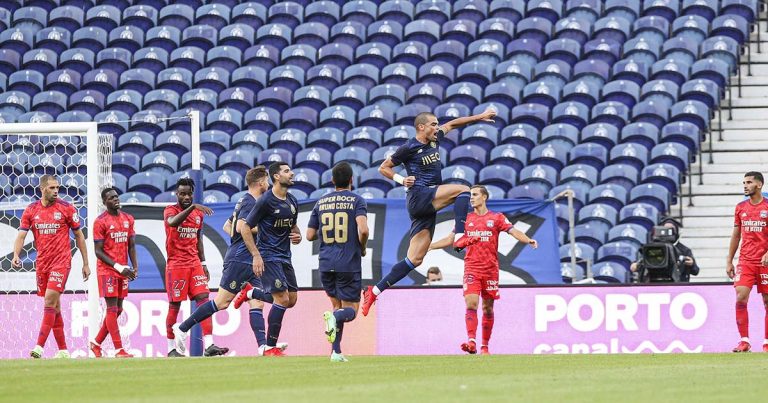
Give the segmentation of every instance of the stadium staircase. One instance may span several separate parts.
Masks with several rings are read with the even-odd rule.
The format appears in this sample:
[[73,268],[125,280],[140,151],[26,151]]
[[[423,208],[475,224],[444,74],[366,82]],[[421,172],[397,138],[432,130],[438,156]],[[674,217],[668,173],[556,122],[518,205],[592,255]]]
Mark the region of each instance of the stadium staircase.
[[[734,205],[743,198],[742,183],[743,174],[749,171],[758,171],[768,176],[768,40],[766,15],[763,10],[760,14],[760,53],[756,33],[752,32],[749,45],[751,54],[751,75],[744,56],[741,65],[741,96],[736,85],[738,78],[732,76],[732,120],[726,106],[722,111],[722,132],[718,131],[720,124],[718,114],[712,121],[713,137],[702,144],[702,155],[691,168],[692,180],[688,183],[683,184],[682,210],[683,228],[681,232],[681,241],[692,249],[701,269],[700,275],[691,278],[693,282],[706,281],[725,281],[725,259],[727,255],[733,220]],[[670,211],[679,216],[680,206],[676,205]]]

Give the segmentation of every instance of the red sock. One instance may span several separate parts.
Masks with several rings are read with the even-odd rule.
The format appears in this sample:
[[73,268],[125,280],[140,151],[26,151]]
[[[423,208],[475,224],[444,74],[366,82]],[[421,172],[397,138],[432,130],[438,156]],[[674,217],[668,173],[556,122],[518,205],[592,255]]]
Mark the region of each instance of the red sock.
[[471,309],[467,309],[465,316],[466,327],[468,339],[476,339],[476,332],[478,324],[477,311]]
[[491,337],[493,327],[494,323],[494,313],[488,314],[483,314],[482,323],[482,329],[483,333],[482,338],[482,345],[487,346]]
[[101,345],[104,341],[109,333],[108,330],[106,322],[106,316],[105,316],[100,329],[94,341],[98,344]]
[[67,350],[66,337],[65,339],[63,316],[62,318],[61,312],[57,312],[56,315],[53,327],[52,328],[55,340],[56,340],[59,350]]
[[105,324],[111,336],[115,349],[122,349],[122,344],[117,320],[118,316],[118,309],[115,305],[115,307],[107,307],[107,314],[105,320]]
[[739,333],[742,338],[748,337],[749,320],[748,315],[747,304],[738,302],[736,304],[736,321]]
[[179,311],[179,307],[170,304],[166,318],[166,331],[168,339],[174,339],[175,337],[172,330],[172,326],[176,323]]
[[45,307],[43,313],[43,318],[37,341],[37,345],[44,347],[49,334],[55,322],[56,318],[56,312],[55,308],[51,307]]
[[[211,317],[209,317],[200,322],[200,324],[203,336],[210,335],[212,335],[212,321]],[[197,302],[197,307],[199,307],[204,304],[209,302],[209,299],[206,298]]]
[[765,320],[765,331],[764,329],[765,335],[765,340],[768,340],[768,304],[765,305],[766,312],[764,322]]

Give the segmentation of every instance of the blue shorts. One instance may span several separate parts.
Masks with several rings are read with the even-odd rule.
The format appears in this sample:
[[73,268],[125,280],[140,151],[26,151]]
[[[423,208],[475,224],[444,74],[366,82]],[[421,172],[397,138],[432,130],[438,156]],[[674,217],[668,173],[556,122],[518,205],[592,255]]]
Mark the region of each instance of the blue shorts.
[[353,302],[359,302],[362,290],[361,272],[321,272],[321,282],[326,293],[330,297],[336,298],[342,301]]
[[252,264],[248,264],[239,262],[225,262],[220,283],[220,289],[223,289],[234,294],[238,293],[246,283],[250,283],[255,288],[263,289],[262,288],[261,280],[253,274]]
[[416,234],[425,229],[429,229],[430,237],[433,237],[436,224],[436,211],[432,203],[435,198],[437,187],[413,187],[407,191],[407,207],[412,223],[409,235],[412,239]]
[[264,263],[264,272],[261,277],[261,281],[264,287],[264,291],[268,293],[272,293],[285,291],[294,292],[298,291],[297,283],[294,270],[291,264],[278,261],[269,261]]

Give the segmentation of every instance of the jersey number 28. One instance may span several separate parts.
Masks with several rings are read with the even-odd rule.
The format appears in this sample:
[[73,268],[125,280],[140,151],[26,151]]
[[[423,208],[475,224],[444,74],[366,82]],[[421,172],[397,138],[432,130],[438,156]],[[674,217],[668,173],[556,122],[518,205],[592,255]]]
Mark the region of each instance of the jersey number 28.
[[331,213],[330,212],[321,214],[320,219],[322,223],[322,230],[323,242],[327,244],[336,243],[346,243],[348,239],[348,213],[344,212]]

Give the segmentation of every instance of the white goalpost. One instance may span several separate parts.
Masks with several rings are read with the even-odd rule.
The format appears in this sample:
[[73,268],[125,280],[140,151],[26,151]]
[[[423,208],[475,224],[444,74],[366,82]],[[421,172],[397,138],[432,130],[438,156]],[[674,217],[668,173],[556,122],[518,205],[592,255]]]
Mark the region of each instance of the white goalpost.
[[[88,355],[87,341],[95,336],[99,329],[99,300],[96,265],[93,238],[93,223],[102,210],[100,191],[105,187],[112,185],[111,165],[113,142],[112,134],[98,134],[97,122],[67,122],[63,123],[22,123],[0,124],[0,146],[2,150],[0,157],[0,189],[0,232],[2,253],[0,257],[0,291],[3,295],[0,307],[2,311],[27,309],[32,312],[24,318],[24,330],[19,329],[23,356],[34,344],[33,335],[40,322],[42,307],[40,299],[35,303],[32,298],[36,290],[34,267],[33,237],[28,233],[21,256],[23,264],[22,270],[13,269],[9,264],[21,214],[29,203],[40,198],[39,179],[43,174],[54,174],[61,184],[59,197],[77,207],[85,226],[89,266],[92,274],[85,284],[82,279],[80,253],[73,250],[72,266],[66,289],[78,295],[80,309],[70,309],[71,315],[64,317],[67,338],[74,356]],[[87,296],[86,302],[79,296],[84,290]],[[87,308],[84,315],[82,304],[86,304]],[[88,332],[81,331],[84,323]],[[76,321],[80,327],[73,326]]]

